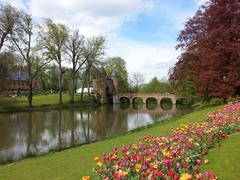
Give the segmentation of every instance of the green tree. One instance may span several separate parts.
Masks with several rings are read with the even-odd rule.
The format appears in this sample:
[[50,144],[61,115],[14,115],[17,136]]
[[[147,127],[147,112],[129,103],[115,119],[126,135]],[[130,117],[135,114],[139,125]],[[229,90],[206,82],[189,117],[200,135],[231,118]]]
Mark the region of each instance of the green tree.
[[9,5],[1,5],[0,8],[0,52],[2,48],[4,44],[4,43],[10,34],[11,33],[15,31],[20,23],[20,16],[21,16],[18,10],[13,7]]
[[126,66],[126,64],[125,60],[120,57],[112,57],[107,59],[104,64],[104,67],[107,72],[107,74],[112,75],[114,72],[119,78],[119,91],[120,93],[127,92],[129,91],[128,78],[128,74]]
[[174,91],[174,90],[170,82],[164,80],[160,80],[156,77],[152,78],[148,83],[142,85],[139,90],[140,92],[149,93],[173,93]]
[[77,75],[81,67],[86,63],[87,59],[83,57],[84,45],[84,37],[81,35],[80,34],[78,30],[72,30],[69,35],[68,39],[66,43],[66,54],[68,58],[69,62],[71,62],[72,66],[71,73],[72,84],[71,97],[71,103],[75,104],[74,103],[74,99],[77,87]]
[[7,87],[7,83],[6,83],[7,81],[8,73],[13,67],[16,62],[15,56],[12,53],[6,52],[2,53],[0,53],[0,91],[2,91],[6,89]]
[[45,54],[48,59],[53,60],[58,64],[59,74],[59,83],[58,81],[59,87],[58,85],[59,91],[59,104],[62,105],[62,101],[63,81],[63,74],[62,70],[63,54],[65,50],[65,45],[68,38],[68,30],[66,26],[62,24],[57,24],[52,21],[53,20],[48,19],[45,24],[40,27],[39,38],[39,43],[45,51],[44,55]]
[[105,53],[105,38],[102,36],[97,36],[99,37],[95,37],[88,39],[87,40],[84,46],[83,56],[86,61],[85,72],[84,72],[82,88],[81,97],[82,100],[83,96],[83,91],[85,86],[87,85],[89,90],[91,80],[90,76],[91,74],[91,70],[96,67],[102,64],[101,61],[102,58]]
[[21,19],[21,23],[18,31],[15,31],[10,34],[11,35],[11,39],[16,49],[26,64],[29,77],[28,78],[28,107],[32,107],[33,87],[33,83],[34,77],[35,79],[38,74],[38,73],[46,64],[50,62],[50,60],[43,60],[43,59],[36,56],[37,50],[36,45],[35,47],[33,43],[34,41],[34,32],[33,34],[34,28],[34,23],[32,18],[31,15],[26,14],[22,12]]

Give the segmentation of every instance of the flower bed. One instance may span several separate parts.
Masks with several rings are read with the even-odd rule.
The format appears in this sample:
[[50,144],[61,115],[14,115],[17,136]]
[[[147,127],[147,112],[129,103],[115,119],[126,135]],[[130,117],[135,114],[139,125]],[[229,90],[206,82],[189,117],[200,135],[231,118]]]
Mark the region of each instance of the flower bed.
[[[178,179],[182,180],[195,179],[217,179],[217,176],[213,173],[205,172],[203,175],[200,171],[200,167],[203,162],[203,157],[207,154],[209,149],[217,145],[221,145],[221,140],[226,139],[229,135],[240,131],[240,103],[227,104],[224,108],[208,114],[208,118],[206,122],[189,124],[182,124],[177,128],[172,130],[173,135],[169,137],[157,136],[145,136],[139,139],[137,144],[124,145],[121,150],[121,154],[115,146],[114,151],[103,155],[102,159],[95,157],[96,165],[95,172],[99,175],[100,179],[148,179],[172,179],[176,180]],[[89,179],[89,175],[82,178],[85,179]],[[209,163],[207,159],[203,163]]]

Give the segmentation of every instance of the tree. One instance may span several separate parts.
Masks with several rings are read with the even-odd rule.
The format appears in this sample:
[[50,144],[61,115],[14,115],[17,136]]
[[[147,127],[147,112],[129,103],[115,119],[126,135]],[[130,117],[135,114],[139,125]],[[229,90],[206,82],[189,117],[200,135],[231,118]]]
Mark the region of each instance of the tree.
[[159,80],[157,77],[153,77],[149,82],[140,86],[139,90],[140,92],[149,93],[170,93],[174,92],[174,88],[172,87],[170,82],[166,81],[163,79],[164,80]]
[[17,50],[24,61],[27,67],[28,73],[28,101],[28,107],[32,107],[33,86],[33,81],[36,77],[38,73],[46,64],[50,62],[49,60],[46,61],[42,59],[38,56],[36,56],[36,46],[35,48],[33,44],[34,38],[34,32],[33,34],[34,28],[34,23],[32,18],[31,15],[26,14],[22,12],[21,23],[19,27],[19,30],[11,33],[11,39]]
[[237,0],[211,0],[200,8],[197,12],[194,17],[190,19],[186,22],[184,30],[180,34],[178,38],[179,43],[177,47],[182,49],[183,51],[171,75],[171,78],[176,80],[190,78],[195,82],[197,93],[206,100],[208,100],[212,97],[219,97],[225,99],[230,96],[235,96],[236,94],[240,94],[240,74],[239,70],[240,66],[240,56],[239,52],[240,48],[240,2]]
[[4,91],[7,87],[7,83],[6,83],[8,79],[7,80],[8,74],[8,73],[13,67],[16,62],[15,56],[12,54],[8,52],[4,52],[6,53],[0,53],[0,93],[3,89]]
[[132,89],[134,92],[138,92],[139,85],[144,82],[144,75],[142,73],[136,72],[134,73],[133,73],[130,79],[130,85]]
[[97,36],[99,37],[95,37],[88,39],[87,40],[84,46],[83,56],[86,61],[86,63],[84,77],[82,88],[81,96],[81,100],[82,100],[84,87],[88,84],[88,88],[90,85],[90,73],[92,68],[98,66],[103,63],[100,62],[102,57],[105,53],[104,51],[105,49],[105,38],[102,36]]
[[76,91],[77,87],[77,74],[82,66],[84,65],[87,60],[85,57],[85,59],[83,58],[84,44],[84,37],[81,35],[80,34],[78,30],[74,30],[76,31],[71,31],[71,32],[66,43],[66,53],[68,57],[69,62],[71,62],[72,66],[71,72],[72,86],[71,99],[71,103],[75,104],[74,103],[74,98]]
[[20,12],[18,11],[13,7],[9,5],[1,5],[0,10],[0,52],[9,34],[16,30],[16,29],[20,22]]
[[104,63],[104,67],[108,74],[111,75],[112,75],[114,71],[119,78],[119,92],[128,92],[129,88],[127,78],[128,80],[128,74],[126,66],[126,62],[120,57],[111,57],[113,58],[108,58]]
[[59,87],[58,85],[59,91],[59,104],[62,105],[62,101],[63,81],[63,74],[62,70],[63,54],[65,49],[65,45],[68,38],[68,31],[66,26],[61,24],[57,24],[52,21],[53,20],[48,19],[44,25],[40,28],[39,37],[39,43],[44,50],[45,48],[45,53],[44,53],[49,60],[53,60],[58,64],[59,74]]

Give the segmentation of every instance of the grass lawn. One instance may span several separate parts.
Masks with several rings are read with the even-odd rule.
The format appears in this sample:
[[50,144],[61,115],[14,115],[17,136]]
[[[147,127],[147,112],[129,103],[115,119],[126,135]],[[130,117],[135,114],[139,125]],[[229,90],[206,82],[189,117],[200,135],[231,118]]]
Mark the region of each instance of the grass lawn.
[[[14,98],[14,99],[10,97],[0,97],[0,112],[9,112],[22,111],[27,110],[26,106],[28,105],[27,98],[26,96],[22,96],[21,98],[19,97]],[[52,106],[58,105],[59,99],[59,95],[57,94],[51,94],[47,95],[39,95],[33,96],[33,106],[36,108],[38,108],[45,105]],[[83,104],[94,102],[93,98],[87,97],[89,96],[84,96],[83,100],[84,101],[80,102],[80,96],[75,96],[75,100],[76,102],[75,106],[77,106]],[[68,95],[63,95],[63,107],[71,107],[74,106],[70,104],[70,96]]]
[[236,180],[240,179],[240,135],[238,134],[239,135],[234,135],[230,136],[227,140],[223,141],[223,143],[221,147],[217,147],[213,149],[210,150],[208,155],[204,158],[209,160],[209,164],[203,165],[201,169],[203,173],[206,171],[212,172],[216,173],[220,180],[221,179],[228,180],[226,179]]
[[[0,179],[12,179],[24,180],[31,179],[80,179],[84,175],[91,175],[93,180],[92,168],[96,166],[93,160],[94,156],[101,156],[102,153],[111,151],[115,145],[118,146],[132,142],[136,142],[139,137],[148,134],[157,135],[161,134],[167,136],[171,134],[171,129],[176,127],[182,123],[190,123],[204,120],[207,113],[221,107],[210,107],[200,111],[199,110],[179,118],[176,118],[166,122],[157,124],[150,128],[141,130],[133,133],[98,142],[83,146],[62,151],[63,152],[52,153],[39,157],[31,158],[11,164],[0,166]],[[205,167],[209,170],[218,173],[219,179],[224,173],[226,179],[230,179],[227,172],[232,168],[230,172],[234,172],[236,177],[240,176],[240,167],[236,165],[238,164],[240,155],[238,154],[240,145],[239,136],[234,136],[225,141],[222,148],[215,148],[210,152],[208,157],[211,163]],[[223,155],[217,162],[214,158],[220,156],[215,153],[221,153],[222,151]],[[234,162],[225,163],[231,155],[230,159]],[[219,170],[219,174],[217,168],[223,166]],[[238,147],[238,151],[234,149]],[[231,179],[235,179],[232,175]],[[228,148],[229,145],[233,148]],[[234,138],[239,138],[238,140]]]

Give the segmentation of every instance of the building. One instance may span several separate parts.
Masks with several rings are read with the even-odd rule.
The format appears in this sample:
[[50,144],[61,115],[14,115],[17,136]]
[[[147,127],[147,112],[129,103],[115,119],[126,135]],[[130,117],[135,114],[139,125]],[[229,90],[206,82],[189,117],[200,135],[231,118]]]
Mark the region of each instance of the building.
[[[10,72],[9,74],[8,72],[8,78],[7,82],[6,89],[9,93],[17,93],[15,94],[27,93],[28,91],[28,82],[29,74],[26,72],[17,72],[19,73],[14,72]],[[42,89],[42,87],[41,80],[37,78],[36,77],[33,81],[33,90],[37,91]]]
[[99,73],[96,78],[93,79],[93,92],[94,92],[96,96],[97,102],[102,104],[111,103],[118,103],[119,100],[118,95],[118,76],[113,72],[114,73],[110,76],[107,75],[105,71],[104,71],[100,73]]

